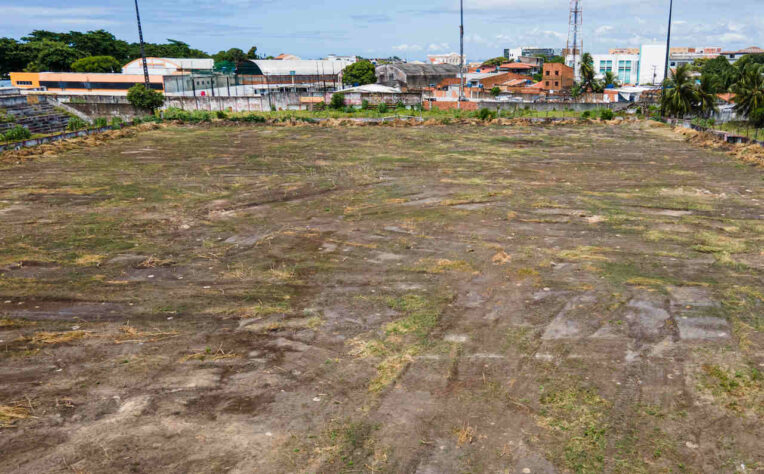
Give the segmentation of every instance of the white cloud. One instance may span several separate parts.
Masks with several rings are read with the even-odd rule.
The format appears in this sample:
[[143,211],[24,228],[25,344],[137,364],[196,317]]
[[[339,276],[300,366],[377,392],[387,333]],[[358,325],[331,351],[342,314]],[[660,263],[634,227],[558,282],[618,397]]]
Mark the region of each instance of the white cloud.
[[428,46],[427,50],[433,52],[446,51],[450,49],[450,47],[448,43],[443,42],[441,43],[432,43]]
[[423,50],[422,46],[414,44],[402,44],[391,47],[393,50],[401,52],[414,52],[421,51]]
[[604,25],[599,27],[595,30],[595,34],[599,35],[603,35],[609,33],[609,32],[614,30],[614,27],[608,25]]

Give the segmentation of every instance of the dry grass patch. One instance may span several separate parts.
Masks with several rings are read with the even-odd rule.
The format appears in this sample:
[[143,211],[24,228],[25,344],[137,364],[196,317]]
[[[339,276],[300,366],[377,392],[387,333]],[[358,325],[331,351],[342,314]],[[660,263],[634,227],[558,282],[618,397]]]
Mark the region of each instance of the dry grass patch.
[[75,264],[82,266],[99,266],[103,261],[105,257],[102,255],[91,254],[87,254],[79,257],[75,260]]
[[469,424],[465,424],[465,425],[461,427],[454,430],[454,432],[457,438],[457,442],[459,446],[470,444],[473,442],[476,435],[476,431],[474,427],[470,426]]
[[459,260],[425,258],[418,260],[414,270],[426,273],[439,274],[450,272],[460,272],[477,274],[478,272],[468,262]]
[[37,323],[28,321],[14,319],[4,318],[0,318],[0,329],[10,329],[22,327],[27,326],[34,325]]
[[158,342],[169,338],[176,337],[180,334],[176,331],[161,331],[145,332],[131,326],[125,325],[120,328],[120,333],[115,337],[114,342],[118,344],[126,343],[147,342]]
[[589,246],[582,246],[575,249],[562,251],[557,253],[557,256],[563,259],[573,261],[608,261],[611,259],[601,254],[609,249]]
[[12,406],[0,405],[0,428],[8,428],[13,426],[18,421],[26,419],[30,417],[30,413],[28,409],[20,406]]
[[495,265],[505,265],[510,263],[512,258],[511,255],[508,254],[504,251],[500,251],[492,257],[492,263]]
[[32,337],[21,338],[20,341],[30,343],[36,345],[50,345],[67,343],[86,338],[91,337],[92,333],[93,332],[78,330],[77,331],[57,332],[38,332],[31,336]]

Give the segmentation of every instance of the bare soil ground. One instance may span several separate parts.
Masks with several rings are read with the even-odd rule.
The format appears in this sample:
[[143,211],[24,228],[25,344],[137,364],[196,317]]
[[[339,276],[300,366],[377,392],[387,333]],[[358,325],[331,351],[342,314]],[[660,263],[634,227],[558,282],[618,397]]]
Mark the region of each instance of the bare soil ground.
[[443,126],[399,128],[365,127],[172,127],[0,168],[0,472],[418,472],[755,472],[763,468],[762,354],[764,190],[761,171],[716,152],[696,148],[669,132],[640,125],[573,125],[556,127]]

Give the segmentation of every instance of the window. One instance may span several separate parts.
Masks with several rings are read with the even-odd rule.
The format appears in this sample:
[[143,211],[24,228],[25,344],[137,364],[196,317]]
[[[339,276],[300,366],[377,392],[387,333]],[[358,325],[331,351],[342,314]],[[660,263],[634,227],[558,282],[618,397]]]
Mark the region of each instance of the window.
[[559,72],[557,69],[555,72],[555,76],[559,76]]
[[601,60],[600,63],[600,72],[601,74],[605,74],[607,72],[612,72],[613,70],[613,61],[611,60]]
[[559,81],[555,81],[555,86],[559,86]]
[[626,61],[618,61],[618,78],[621,83],[631,83],[632,61]]
[[547,77],[548,76],[550,75],[550,71],[548,69],[546,72]]
[[16,81],[16,84],[19,85],[32,85],[32,81]]
[[546,85],[547,87],[551,84],[550,83],[549,81],[546,81]]

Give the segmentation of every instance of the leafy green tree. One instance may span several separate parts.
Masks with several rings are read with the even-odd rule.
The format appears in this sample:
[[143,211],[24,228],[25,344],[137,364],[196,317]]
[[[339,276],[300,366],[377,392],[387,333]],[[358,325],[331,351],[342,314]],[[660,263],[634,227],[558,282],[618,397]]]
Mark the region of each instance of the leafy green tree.
[[496,86],[491,89],[490,93],[494,98],[499,96],[500,95],[502,91],[500,87]]
[[237,64],[244,61],[248,59],[244,51],[238,48],[232,48],[226,51],[221,51],[213,55],[212,58],[217,62],[222,62],[227,61],[232,63]]
[[583,91],[602,92],[604,89],[604,84],[596,80],[595,77],[594,61],[590,53],[583,53],[580,66],[581,88]]
[[127,99],[134,107],[153,111],[162,106],[165,99],[163,94],[153,90],[146,88],[144,84],[136,84],[128,90]]
[[71,70],[75,72],[104,73],[121,73],[121,64],[117,59],[111,56],[90,56],[88,57],[82,58],[72,63]]
[[344,94],[340,93],[333,94],[330,102],[329,107],[336,110],[342,110],[345,106],[345,98]]
[[347,66],[344,70],[342,75],[344,84],[354,84],[363,85],[376,83],[376,79],[375,66],[369,60],[363,60]]
[[481,67],[492,67],[499,66],[506,63],[511,62],[502,56],[503,57],[496,57],[488,60],[482,63]]
[[741,75],[739,81],[732,86],[732,90],[735,94],[735,108],[736,112],[756,122],[761,119],[761,109],[764,108],[764,65],[754,63],[746,66]]
[[682,64],[676,68],[670,79],[667,79],[664,85],[664,92],[661,98],[661,107],[663,112],[673,116],[682,118],[687,115],[698,109],[699,99],[697,89],[691,75],[691,66],[688,64]]
[[26,70],[35,72],[38,71],[64,72],[70,71],[71,64],[84,56],[84,54],[62,42],[44,41],[40,50],[36,58],[27,66]]
[[125,64],[130,60],[129,55],[129,45],[126,41],[118,40],[113,34],[103,30],[97,30],[84,33],[73,31],[69,32],[67,44],[88,56],[109,56],[113,57],[121,64]]
[[709,117],[714,112],[718,111],[717,101],[718,79],[716,76],[708,75],[710,76],[701,76],[701,81],[697,88],[698,107],[698,112],[705,117]]
[[247,54],[247,58],[252,60],[260,58],[259,57],[257,53],[258,48],[256,46],[252,46],[248,51]]
[[701,63],[700,71],[702,76],[709,78],[709,85],[714,85],[714,91],[718,93],[727,92],[732,85],[736,82],[739,76],[739,71],[735,66],[731,65],[725,56],[719,56]]
[[618,79],[614,72],[610,71],[607,71],[604,76],[604,79],[603,79],[605,87],[612,86],[618,87],[619,83]]

